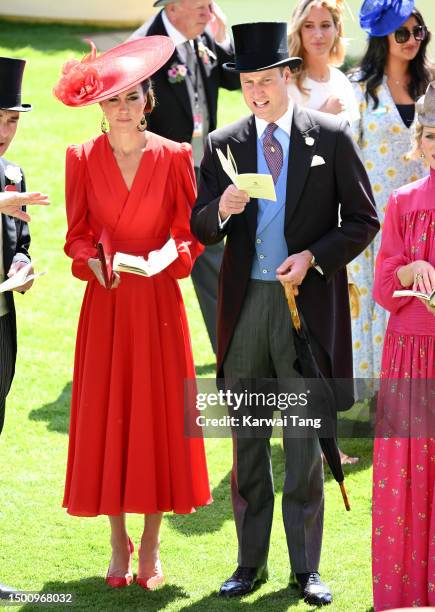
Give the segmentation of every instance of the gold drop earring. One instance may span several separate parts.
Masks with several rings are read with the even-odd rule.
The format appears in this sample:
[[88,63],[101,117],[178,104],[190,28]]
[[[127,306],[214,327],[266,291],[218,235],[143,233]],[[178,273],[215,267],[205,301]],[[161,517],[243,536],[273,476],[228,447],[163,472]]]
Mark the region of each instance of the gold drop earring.
[[103,112],[103,116],[100,124],[101,132],[104,133],[104,134],[108,132],[108,125],[106,117]]
[[141,132],[143,132],[145,131],[147,127],[147,123],[145,113],[144,113],[140,121],[140,123],[137,127],[137,130]]

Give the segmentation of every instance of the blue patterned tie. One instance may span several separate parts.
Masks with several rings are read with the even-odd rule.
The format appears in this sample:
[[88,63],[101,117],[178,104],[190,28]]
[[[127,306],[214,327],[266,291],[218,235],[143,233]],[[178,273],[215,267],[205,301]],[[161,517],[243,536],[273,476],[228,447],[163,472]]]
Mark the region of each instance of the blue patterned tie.
[[280,143],[274,136],[274,131],[279,127],[274,123],[269,123],[265,131],[265,135],[263,141],[263,149],[265,158],[271,175],[275,184],[277,183],[283,164],[283,151]]

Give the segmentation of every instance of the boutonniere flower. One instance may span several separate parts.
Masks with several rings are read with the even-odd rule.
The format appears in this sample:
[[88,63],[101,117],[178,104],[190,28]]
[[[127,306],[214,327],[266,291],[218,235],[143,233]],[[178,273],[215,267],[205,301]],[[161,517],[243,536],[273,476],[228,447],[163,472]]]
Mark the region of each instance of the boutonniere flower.
[[168,79],[171,84],[178,83],[184,81],[188,72],[188,67],[184,64],[179,64],[175,62],[171,66],[167,73],[168,75]]
[[198,54],[201,59],[206,66],[210,63],[210,59],[216,61],[217,59],[216,55],[201,41],[199,41],[198,44]]
[[305,144],[308,146],[313,146],[315,142],[314,138],[310,137],[311,136],[306,136],[305,139]]
[[5,176],[10,182],[14,184],[20,184],[23,178],[20,168],[15,166],[9,165],[7,165],[5,171]]

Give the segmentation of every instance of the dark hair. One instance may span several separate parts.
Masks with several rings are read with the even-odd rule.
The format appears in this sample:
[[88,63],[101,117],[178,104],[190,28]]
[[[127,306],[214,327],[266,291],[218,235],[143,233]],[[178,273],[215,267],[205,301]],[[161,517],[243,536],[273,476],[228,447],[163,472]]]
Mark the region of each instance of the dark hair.
[[[369,95],[373,100],[375,109],[378,107],[379,101],[376,91],[383,79],[389,49],[387,36],[381,37],[369,37],[367,50],[359,66],[350,72],[350,79],[355,82],[366,82],[366,101],[369,102]],[[410,80],[408,90],[409,94],[413,100],[417,100],[420,96],[424,94],[429,83],[433,78],[434,71],[432,66],[426,56],[426,50],[432,36],[429,31],[426,39],[421,42],[419,50],[416,56],[409,64],[409,70]],[[417,21],[420,26],[426,26],[422,14],[415,8],[411,14]]]
[[147,102],[145,108],[145,114],[150,114],[153,110],[155,106],[155,98],[151,80],[149,78],[141,82],[141,86],[144,94],[147,98]]

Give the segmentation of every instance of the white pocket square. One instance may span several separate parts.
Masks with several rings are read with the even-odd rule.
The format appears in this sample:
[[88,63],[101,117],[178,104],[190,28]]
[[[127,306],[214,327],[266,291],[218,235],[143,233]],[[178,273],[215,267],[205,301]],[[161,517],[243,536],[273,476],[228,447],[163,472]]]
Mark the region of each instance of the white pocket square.
[[313,167],[323,165],[326,163],[323,157],[316,155],[314,155],[312,160],[311,167]]

